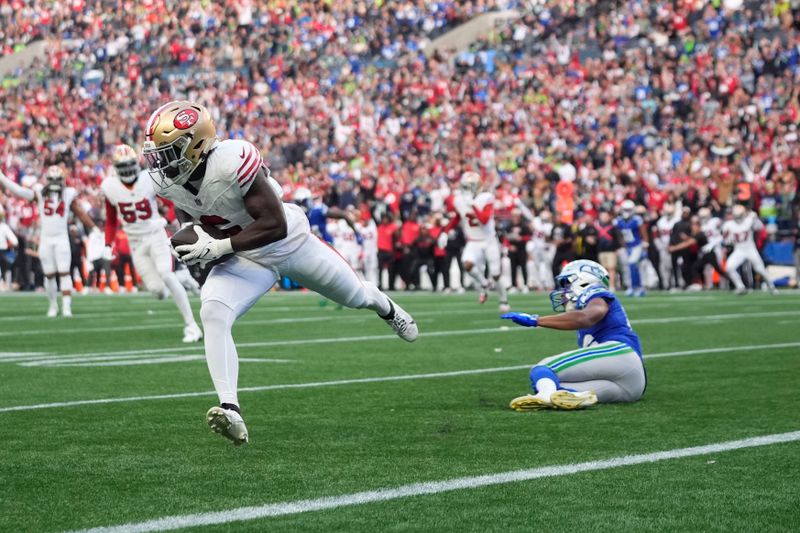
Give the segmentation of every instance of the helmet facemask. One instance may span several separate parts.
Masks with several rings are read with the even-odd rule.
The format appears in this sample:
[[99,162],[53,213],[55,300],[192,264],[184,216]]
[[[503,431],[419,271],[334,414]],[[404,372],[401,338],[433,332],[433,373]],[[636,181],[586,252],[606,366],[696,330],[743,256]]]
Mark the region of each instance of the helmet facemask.
[[574,310],[579,297],[590,287],[600,285],[607,288],[609,284],[608,272],[596,262],[585,260],[577,260],[565,266],[561,274],[555,277],[555,289],[550,294],[551,305],[554,311],[559,312]]
[[140,170],[138,162],[134,160],[128,161],[121,161],[114,164],[115,169],[118,177],[121,182],[127,185],[135,183]]
[[62,170],[56,166],[51,166],[47,171],[45,175],[46,186],[49,192],[61,192],[66,184]]
[[569,276],[557,276],[555,279],[556,289],[549,294],[553,311],[560,312],[564,312],[574,310],[578,295],[573,291],[572,284],[574,282],[569,280],[577,275]]
[[193,162],[185,157],[185,153],[190,143],[190,138],[183,136],[175,139],[172,143],[158,147],[151,141],[145,141],[143,148],[143,154],[148,165],[151,178],[159,184],[163,189],[175,184],[182,185],[186,183],[196,167]]

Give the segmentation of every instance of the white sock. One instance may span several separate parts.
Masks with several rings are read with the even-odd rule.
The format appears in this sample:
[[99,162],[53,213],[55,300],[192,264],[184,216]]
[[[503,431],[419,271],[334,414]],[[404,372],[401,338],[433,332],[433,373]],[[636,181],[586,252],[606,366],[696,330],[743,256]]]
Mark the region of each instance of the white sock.
[[65,311],[71,311],[71,294],[62,294],[62,309]]
[[47,297],[51,308],[56,307],[57,309],[57,283],[54,277],[50,278],[46,277],[44,279],[44,286]]
[[548,402],[549,402],[552,393],[556,392],[557,388],[556,384],[552,379],[548,378],[541,378],[535,383],[535,387],[537,391],[537,396]]
[[473,265],[472,269],[468,270],[468,275],[472,278],[477,282],[479,288],[485,288],[488,284],[487,280],[483,273],[482,269],[479,269],[477,265]]
[[238,382],[238,355],[232,336],[231,329],[236,317],[234,312],[229,306],[214,300],[202,303],[201,316],[204,332],[205,330],[204,340],[207,364],[214,386],[219,398],[220,404],[229,403],[239,405],[237,392]]
[[507,288],[499,277],[496,281],[496,287],[498,294],[500,303],[507,303],[508,299]]
[[183,318],[185,325],[191,325],[195,323],[195,321],[186,291],[175,274],[171,272],[171,273],[163,278],[166,285],[170,291],[175,302]]

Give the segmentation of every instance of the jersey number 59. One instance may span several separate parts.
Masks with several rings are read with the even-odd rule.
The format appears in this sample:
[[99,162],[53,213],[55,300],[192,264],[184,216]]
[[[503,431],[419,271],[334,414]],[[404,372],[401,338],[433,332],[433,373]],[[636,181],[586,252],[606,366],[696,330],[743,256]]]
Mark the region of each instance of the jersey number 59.
[[134,204],[130,202],[121,202],[118,204],[119,212],[124,222],[129,223],[134,223],[137,219],[144,220],[150,219],[153,213],[150,203],[146,198]]

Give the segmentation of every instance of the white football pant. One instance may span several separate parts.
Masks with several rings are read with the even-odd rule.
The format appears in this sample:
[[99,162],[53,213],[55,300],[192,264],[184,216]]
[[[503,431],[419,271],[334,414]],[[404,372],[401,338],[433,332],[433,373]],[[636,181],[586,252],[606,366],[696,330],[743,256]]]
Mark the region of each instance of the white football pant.
[[[201,291],[201,317],[205,334],[204,339],[208,367],[221,403],[229,403],[239,405],[237,393],[238,379],[238,356],[231,332],[234,321],[247,312],[262,296],[268,292],[281,276],[285,276],[341,305],[352,308],[368,308],[381,315],[387,315],[391,308],[390,301],[373,283],[362,281],[346,261],[334,250],[315,236],[309,236],[297,250],[271,264],[260,264],[238,255],[212,268]],[[267,262],[269,257],[261,257],[262,261]]]

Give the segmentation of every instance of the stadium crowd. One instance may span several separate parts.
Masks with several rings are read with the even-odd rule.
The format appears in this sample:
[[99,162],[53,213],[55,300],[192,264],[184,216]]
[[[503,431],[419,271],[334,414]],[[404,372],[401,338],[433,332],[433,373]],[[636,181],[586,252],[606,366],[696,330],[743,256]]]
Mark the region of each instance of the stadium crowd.
[[[486,189],[494,191],[500,237],[519,288],[547,286],[546,271],[575,256],[588,257],[622,248],[617,237],[601,245],[595,234],[613,218],[624,199],[635,201],[651,235],[659,218],[681,205],[690,216],[706,206],[719,218],[735,203],[749,205],[767,225],[761,241],[796,238],[800,200],[796,194],[800,160],[797,154],[800,81],[800,11],[789,1],[702,0],[556,1],[326,2],[322,10],[316,2],[240,0],[221,3],[153,0],[143,3],[112,1],[58,3],[16,0],[0,7],[3,55],[18,50],[32,39],[48,40],[47,60],[5,77],[0,93],[0,153],[3,172],[27,186],[38,180],[47,164],[63,164],[86,209],[98,222],[104,217],[98,185],[109,171],[108,151],[122,141],[139,147],[147,114],[169,98],[197,99],[211,110],[221,137],[246,138],[258,146],[288,198],[346,208],[351,205],[378,220],[376,250],[393,288],[398,276],[406,287],[420,286],[420,268],[446,276],[464,243],[455,228],[447,240],[437,235],[448,220],[446,200],[464,170],[480,170]],[[36,287],[36,210],[29,204],[3,197],[8,228],[20,239],[17,246],[9,239],[2,266],[23,289]],[[480,13],[501,8],[521,9],[522,17],[496,29],[465,52],[424,54],[431,39]],[[667,288],[694,284],[691,271],[680,277],[662,275],[658,246],[650,246],[651,284]],[[527,244],[535,232],[526,210],[555,227],[539,248]],[[75,253],[93,263],[96,253],[75,228]],[[462,286],[444,278],[441,288]]]

